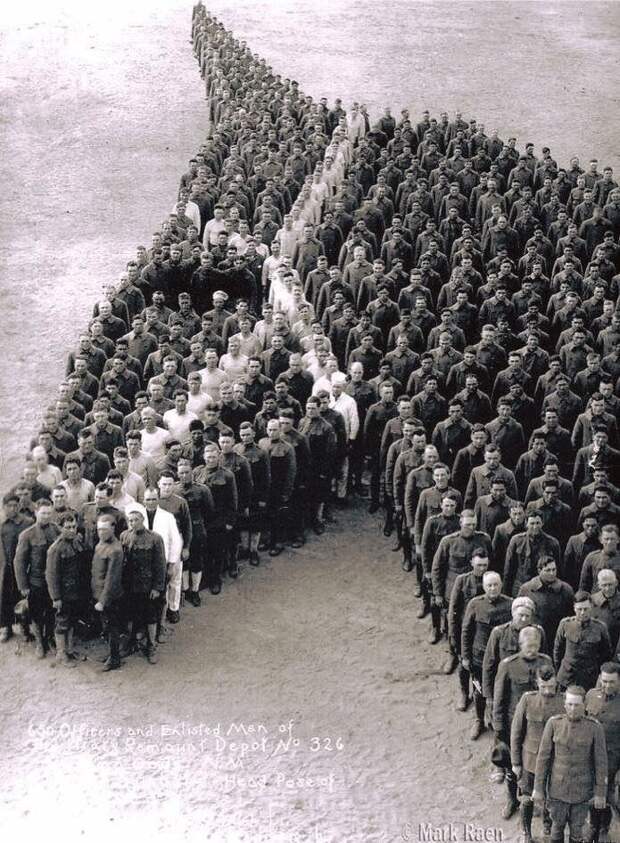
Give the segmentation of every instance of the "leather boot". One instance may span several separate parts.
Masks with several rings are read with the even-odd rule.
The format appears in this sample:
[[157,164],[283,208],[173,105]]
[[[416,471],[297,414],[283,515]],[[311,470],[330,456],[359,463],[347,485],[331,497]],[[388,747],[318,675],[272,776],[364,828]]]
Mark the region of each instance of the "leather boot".
[[524,835],[524,843],[531,843],[531,830],[533,814],[533,802],[531,801],[526,802],[522,801],[520,808],[521,822]]
[[43,638],[41,626],[39,624],[33,623],[32,626],[32,632],[34,637],[35,643],[35,654],[37,659],[41,659],[45,658],[46,653],[45,648],[43,642]]
[[66,633],[55,633],[56,650],[55,663],[70,668],[76,667],[76,662],[69,658],[66,647]]
[[517,782],[515,777],[511,770],[506,773],[507,799],[502,812],[502,818],[506,820],[511,818],[519,808],[519,801],[517,797]]

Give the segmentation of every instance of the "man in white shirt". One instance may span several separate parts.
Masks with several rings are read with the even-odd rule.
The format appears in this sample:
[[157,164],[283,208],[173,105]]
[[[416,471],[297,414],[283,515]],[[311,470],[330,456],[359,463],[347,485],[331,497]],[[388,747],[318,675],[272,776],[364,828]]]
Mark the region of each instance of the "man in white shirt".
[[344,391],[346,383],[346,375],[341,372],[336,372],[332,375],[331,384],[332,395],[330,406],[343,416],[347,435],[347,454],[339,465],[336,477],[336,495],[339,502],[345,501],[347,495],[349,468],[348,450],[352,447],[359,433],[359,416],[356,401]]
[[187,406],[188,410],[195,414],[198,419],[201,419],[205,408],[211,399],[209,395],[203,391],[202,376],[200,371],[193,371],[188,376],[188,382],[189,390],[187,400]]
[[116,469],[111,469],[107,476],[106,481],[111,489],[110,504],[119,510],[125,513],[127,507],[136,502],[134,497],[126,493],[123,489],[123,477],[120,471]]
[[338,371],[338,362],[336,357],[332,355],[328,355],[326,360],[323,374],[316,378],[312,391],[312,395],[316,395],[321,391],[327,391],[332,398],[332,378]]
[[217,245],[219,235],[222,233],[226,234],[226,224],[224,220],[224,207],[217,205],[214,208],[214,217],[206,223],[203,236],[203,244],[206,250],[210,250]]
[[210,349],[205,352],[205,357],[206,367],[199,371],[202,383],[202,390],[211,400],[216,402],[220,400],[220,387],[223,382],[228,382],[230,379],[228,375],[218,367],[218,357],[215,350]]
[[152,408],[148,407],[142,411],[141,419],[144,425],[143,429],[139,432],[141,437],[142,449],[145,455],[152,458],[156,465],[161,465],[165,459],[166,455],[166,444],[171,437],[170,433],[166,429],[156,426],[156,416],[155,412]]
[[143,478],[135,472],[130,470],[129,465],[130,462],[127,448],[118,445],[114,450],[113,455],[114,468],[119,471],[122,477],[122,487],[124,492],[138,502],[142,502],[145,489],[145,484]]
[[94,500],[95,485],[92,482],[83,478],[82,473],[81,465],[78,459],[74,458],[70,458],[64,462],[64,468],[67,478],[59,483],[65,488],[67,495],[67,506],[80,514],[84,504]]
[[177,390],[174,395],[174,408],[166,411],[163,416],[163,422],[165,427],[170,433],[173,438],[178,440],[184,444],[189,441],[189,427],[191,422],[199,417],[196,414],[188,409],[188,393],[183,390]]
[[37,470],[37,481],[50,490],[61,483],[63,478],[60,469],[55,466],[49,464],[47,453],[43,447],[37,444],[32,451],[32,458]]
[[280,245],[280,253],[283,255],[292,255],[296,244],[299,238],[299,232],[294,229],[293,224],[293,218],[291,214],[285,214],[283,221],[284,225],[276,234],[276,239]]

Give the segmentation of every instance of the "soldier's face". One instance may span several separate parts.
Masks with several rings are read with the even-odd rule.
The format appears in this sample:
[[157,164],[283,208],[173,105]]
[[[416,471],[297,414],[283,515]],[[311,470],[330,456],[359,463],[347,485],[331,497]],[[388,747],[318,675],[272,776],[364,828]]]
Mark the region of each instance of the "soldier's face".
[[578,622],[582,623],[587,621],[590,617],[591,613],[591,604],[588,600],[583,602],[575,604],[575,616]]
[[489,577],[483,584],[483,588],[487,596],[491,599],[497,598],[501,592],[501,579],[498,577]]
[[584,715],[585,711],[585,705],[584,698],[576,694],[572,694],[566,693],[565,698],[565,709],[568,719],[572,721],[581,719]]
[[481,577],[488,569],[489,561],[487,557],[474,557],[472,561],[472,569],[475,577]]
[[131,531],[135,531],[141,529],[143,525],[143,516],[139,513],[135,512],[131,512],[128,516],[128,525]]
[[618,673],[611,673],[601,672],[600,682],[601,689],[606,696],[614,696],[620,689],[620,679]]
[[557,680],[555,676],[547,680],[542,679],[538,678],[537,682],[538,689],[542,697],[550,697],[554,696],[557,690]]

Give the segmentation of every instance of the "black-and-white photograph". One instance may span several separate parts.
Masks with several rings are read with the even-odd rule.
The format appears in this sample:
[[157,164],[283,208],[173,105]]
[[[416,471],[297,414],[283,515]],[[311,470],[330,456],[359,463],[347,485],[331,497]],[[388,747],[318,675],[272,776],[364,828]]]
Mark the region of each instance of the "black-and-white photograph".
[[0,296],[5,355],[0,371],[0,839],[91,843],[620,843],[620,2],[560,0],[314,0],[112,0],[8,2],[0,12],[2,237]]

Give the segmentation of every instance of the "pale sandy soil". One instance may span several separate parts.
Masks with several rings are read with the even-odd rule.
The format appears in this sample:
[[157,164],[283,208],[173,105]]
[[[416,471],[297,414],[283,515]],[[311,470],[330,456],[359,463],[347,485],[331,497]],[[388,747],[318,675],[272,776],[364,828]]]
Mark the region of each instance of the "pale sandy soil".
[[[426,625],[415,621],[410,577],[402,573],[372,520],[360,510],[340,520],[348,529],[250,572],[198,610],[189,607],[156,668],[135,656],[121,673],[97,677],[94,649],[76,671],[57,671],[8,645],[0,653],[0,827],[3,840],[20,831],[65,841],[133,840],[364,843],[419,839],[418,823],[456,823],[460,841],[466,838],[463,822],[496,829],[491,839],[517,840],[517,823],[497,820],[504,792],[488,783],[488,738],[472,745],[466,737],[470,719],[453,711],[453,682],[438,674],[443,654],[425,644]],[[117,275],[138,242],[146,242],[173,201],[180,173],[206,130],[203,93],[187,41],[190,6],[177,0],[104,4],[95,19],[92,6],[16,5],[2,16],[2,134],[0,235],[5,245],[0,288],[5,356],[0,382],[3,487],[16,475],[23,446],[62,372],[64,353],[84,323],[103,282]],[[459,3],[455,4],[340,2],[309,3],[214,2],[220,18],[277,67],[315,95],[365,100],[372,114],[386,101],[394,108],[462,110],[539,147],[546,142],[563,163],[573,153],[618,166],[618,83],[612,60],[620,32],[618,4]],[[182,723],[221,729],[218,735],[164,737],[161,726]],[[85,729],[116,729],[115,744],[86,736]],[[240,724],[258,726],[256,734],[235,735]],[[129,729],[147,730],[132,748]],[[255,748],[230,747],[257,738]]]

